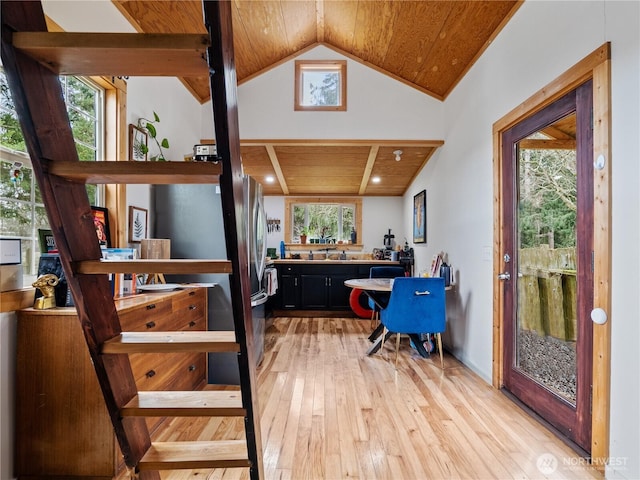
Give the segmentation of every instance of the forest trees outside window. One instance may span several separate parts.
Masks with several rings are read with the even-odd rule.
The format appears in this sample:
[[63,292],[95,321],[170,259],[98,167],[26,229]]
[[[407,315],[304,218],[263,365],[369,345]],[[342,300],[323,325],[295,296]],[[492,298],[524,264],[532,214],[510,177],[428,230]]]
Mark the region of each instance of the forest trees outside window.
[[[35,277],[40,250],[38,238],[38,229],[49,229],[48,220],[39,188],[34,176],[24,140],[4,71],[0,70],[0,236],[6,238],[17,238],[21,240],[23,269],[25,284],[30,284]],[[75,77],[60,77],[64,97],[79,157],[83,161],[103,160],[103,117],[104,99],[103,90],[86,80]],[[95,185],[86,185],[90,204],[101,205],[101,190]]]
[[295,110],[326,111],[346,111],[347,106],[346,91],[346,61],[295,61]]

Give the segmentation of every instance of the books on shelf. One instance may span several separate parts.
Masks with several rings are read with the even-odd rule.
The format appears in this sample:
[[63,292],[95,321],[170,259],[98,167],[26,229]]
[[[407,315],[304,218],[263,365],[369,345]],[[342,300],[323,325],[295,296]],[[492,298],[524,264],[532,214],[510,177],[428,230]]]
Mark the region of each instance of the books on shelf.
[[[114,298],[132,295],[136,293],[137,275],[134,273],[116,273],[108,275],[111,282]],[[134,248],[102,248],[102,255],[103,259],[108,261],[123,260],[132,260],[137,258],[137,250]]]

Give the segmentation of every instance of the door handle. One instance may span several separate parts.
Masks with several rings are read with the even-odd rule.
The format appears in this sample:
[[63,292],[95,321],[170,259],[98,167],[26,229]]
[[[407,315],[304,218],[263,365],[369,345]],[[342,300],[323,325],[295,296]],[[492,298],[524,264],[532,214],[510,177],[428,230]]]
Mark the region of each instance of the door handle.
[[504,272],[497,275],[497,277],[498,279],[503,281],[510,280],[511,276],[509,272]]

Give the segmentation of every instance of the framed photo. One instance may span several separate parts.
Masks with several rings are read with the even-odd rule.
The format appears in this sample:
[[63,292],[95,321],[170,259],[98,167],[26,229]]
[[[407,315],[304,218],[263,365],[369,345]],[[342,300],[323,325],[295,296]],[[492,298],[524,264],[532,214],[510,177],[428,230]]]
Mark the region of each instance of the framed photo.
[[427,231],[426,222],[426,190],[424,190],[414,196],[413,207],[413,243],[426,243],[426,235]]
[[129,208],[129,242],[134,243],[140,243],[142,239],[147,238],[148,212],[147,210],[139,207],[131,206]]
[[40,253],[50,253],[57,252],[57,248],[56,246],[54,237],[51,230],[47,229],[38,229],[39,242],[40,248]]
[[132,124],[129,124],[129,161],[147,161],[148,143],[148,136],[146,131]]
[[108,248],[112,247],[111,246],[108,209],[103,207],[91,206],[94,224],[96,232],[100,245]]

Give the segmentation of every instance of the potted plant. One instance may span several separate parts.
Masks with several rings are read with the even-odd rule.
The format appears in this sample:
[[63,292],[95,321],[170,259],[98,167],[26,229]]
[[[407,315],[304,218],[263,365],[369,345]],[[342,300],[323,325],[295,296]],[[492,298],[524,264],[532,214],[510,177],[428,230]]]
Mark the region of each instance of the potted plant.
[[308,235],[309,232],[307,227],[303,227],[300,234],[300,240],[301,244],[306,244]]
[[[164,154],[163,148],[169,148],[169,142],[167,138],[163,138],[160,142],[157,137],[157,132],[155,124],[160,122],[160,118],[154,110],[154,120],[150,120],[142,117],[138,119],[138,127],[147,131],[148,135],[154,140],[158,148],[159,154],[150,157],[150,161],[166,161]],[[149,149],[147,145],[141,145],[140,147],[143,155],[148,153]]]

